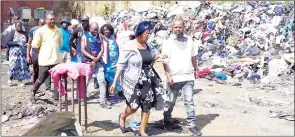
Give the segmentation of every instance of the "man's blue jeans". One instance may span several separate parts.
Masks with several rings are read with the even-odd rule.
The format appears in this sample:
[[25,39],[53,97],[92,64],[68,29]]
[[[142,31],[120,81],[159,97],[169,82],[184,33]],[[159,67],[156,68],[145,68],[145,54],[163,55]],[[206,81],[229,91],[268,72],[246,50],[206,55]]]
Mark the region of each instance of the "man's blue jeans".
[[178,94],[181,89],[183,93],[183,95],[184,105],[187,113],[187,117],[186,119],[188,123],[188,128],[192,128],[196,127],[195,113],[194,106],[193,96],[194,94],[193,90],[194,86],[194,82],[193,80],[191,81],[187,81],[174,83],[174,85],[172,86],[170,86],[170,95],[171,103],[169,108],[168,111],[164,112],[164,121],[171,121],[172,116],[171,114],[175,105]]

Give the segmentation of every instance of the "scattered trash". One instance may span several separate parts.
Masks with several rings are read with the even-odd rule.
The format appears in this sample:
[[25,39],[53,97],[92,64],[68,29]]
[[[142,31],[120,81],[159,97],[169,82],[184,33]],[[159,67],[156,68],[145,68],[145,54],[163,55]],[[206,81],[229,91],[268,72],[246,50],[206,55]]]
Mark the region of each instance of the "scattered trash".
[[9,120],[9,116],[5,115],[3,115],[2,118],[2,123],[3,123]]
[[[286,68],[293,68],[293,72],[288,73],[293,75],[294,69],[294,38],[295,27],[293,18],[294,12],[294,5],[287,3],[275,3],[259,4],[251,2],[228,3],[224,4],[200,2],[196,4],[189,4],[184,2],[173,5],[160,7],[153,7],[144,11],[138,11],[128,9],[115,13],[104,21],[111,23],[118,30],[117,34],[119,43],[122,44],[127,41],[134,28],[138,22],[145,20],[151,21],[154,28],[150,37],[149,42],[152,46],[160,51],[163,41],[169,37],[171,33],[171,29],[172,21],[175,15],[181,15],[185,23],[185,33],[193,37],[194,41],[199,49],[197,57],[199,66],[204,68],[199,73],[200,78],[207,78],[221,84],[226,84],[233,83],[228,81],[243,82],[241,81],[246,80],[253,84],[263,83],[267,83],[274,80],[267,76],[277,76]],[[214,77],[207,75],[215,75],[219,80],[214,79]],[[238,86],[243,83],[231,85]],[[281,59],[276,58],[282,55]],[[291,55],[282,56],[289,53]]]
[[274,118],[284,119],[290,121],[294,121],[294,111],[292,112],[287,113],[282,111],[273,111],[271,110],[269,111],[270,113],[269,117]]
[[133,130],[131,131],[135,131],[138,130],[139,126],[140,126],[141,122],[137,120],[134,120],[130,121],[130,122],[128,126],[129,127]]
[[45,110],[42,106],[38,105],[31,105],[33,106],[25,107],[21,112],[20,114],[19,112],[19,118],[30,116],[40,116],[43,112],[44,114],[44,110]]
[[215,77],[221,80],[227,80],[227,78],[226,74],[222,73],[218,73],[214,75],[217,76]]
[[209,102],[205,101],[207,102],[203,102],[200,104],[204,107],[212,108],[218,106],[218,104],[213,103]]

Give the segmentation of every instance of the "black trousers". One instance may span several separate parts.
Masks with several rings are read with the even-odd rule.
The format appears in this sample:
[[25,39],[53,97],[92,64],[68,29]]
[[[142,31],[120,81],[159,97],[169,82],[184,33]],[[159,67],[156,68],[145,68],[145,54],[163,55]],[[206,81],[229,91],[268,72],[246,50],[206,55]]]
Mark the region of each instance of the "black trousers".
[[[52,65],[50,66],[39,66],[38,73],[38,78],[35,82],[33,86],[33,87],[32,91],[35,95],[37,91],[40,87],[50,75],[49,70],[55,66],[56,65]],[[55,91],[54,93],[56,94]]]
[[[39,71],[38,58],[38,54],[34,53],[33,52],[32,57],[33,73],[33,86],[38,78],[39,74],[38,75]],[[51,90],[51,76],[49,75],[45,81],[46,90]]]
[[9,61],[9,49],[10,49],[8,45],[7,44],[6,55],[6,60]]

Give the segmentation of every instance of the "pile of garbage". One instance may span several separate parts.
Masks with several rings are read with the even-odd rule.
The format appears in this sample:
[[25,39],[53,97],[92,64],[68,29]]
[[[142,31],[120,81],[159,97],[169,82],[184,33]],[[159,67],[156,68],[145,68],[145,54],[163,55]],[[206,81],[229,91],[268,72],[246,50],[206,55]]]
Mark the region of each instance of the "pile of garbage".
[[[235,2],[223,4],[223,5],[213,2],[200,1],[199,4],[191,5],[182,2],[169,6],[153,7],[145,11],[138,12],[132,9],[128,9],[115,13],[106,20],[117,28],[118,40],[122,43],[126,41],[136,26],[140,21],[147,20],[152,22],[154,28],[150,37],[149,42],[160,52],[163,40],[167,39],[171,33],[171,26],[173,18],[177,15],[181,15],[185,22],[185,33],[193,37],[195,44],[199,47],[198,62],[201,69],[199,76],[210,79],[214,79],[219,81],[235,82],[247,80],[253,83],[259,82],[263,79],[269,79],[263,81],[270,84],[273,76],[280,77],[290,76],[294,78],[294,38],[295,34],[294,15],[294,3],[270,2],[264,1],[256,2],[252,1],[248,2]],[[271,64],[278,61],[285,67],[275,68],[280,70],[272,70]],[[287,71],[284,75],[280,74]],[[273,71],[279,71],[278,73]]]

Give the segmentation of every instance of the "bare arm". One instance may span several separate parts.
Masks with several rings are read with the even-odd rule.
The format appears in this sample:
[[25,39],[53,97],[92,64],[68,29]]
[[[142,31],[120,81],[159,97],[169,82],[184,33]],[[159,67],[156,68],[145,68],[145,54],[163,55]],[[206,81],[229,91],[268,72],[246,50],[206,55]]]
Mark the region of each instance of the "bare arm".
[[166,76],[170,76],[170,74],[169,71],[170,73],[169,69],[169,65],[165,63],[163,65],[165,73]]
[[193,41],[193,43],[192,47],[193,45],[191,57],[191,61],[195,71],[198,71],[197,54],[198,56],[198,47],[200,43],[197,41]]
[[95,59],[95,57],[89,54],[86,50],[87,44],[86,37],[84,36],[82,36],[81,43],[81,48],[82,52],[84,55],[85,56],[93,60]]
[[71,49],[73,48],[76,49],[76,44],[74,43],[74,39],[75,41],[78,36],[78,30],[76,29],[74,29],[72,34],[71,34],[69,42]]
[[155,62],[157,60],[162,57],[159,53],[158,55],[154,56],[153,62],[154,61]]
[[113,84],[116,84],[119,77],[120,76],[123,69],[124,68],[118,68],[117,66],[116,73],[114,79]]
[[76,45],[74,43],[75,38],[76,39],[74,35],[75,34],[72,34],[69,41],[71,49],[72,48],[76,48]]
[[27,50],[26,54],[27,52],[27,57],[30,57],[30,52],[32,45],[31,46],[32,42],[32,39],[33,41],[32,37],[29,37],[27,45]]
[[192,56],[194,57],[191,57],[191,61],[194,68],[194,70],[198,71],[198,65],[197,61],[196,56]]
[[[167,59],[170,52],[171,48],[170,50],[169,43],[166,41],[163,42],[162,51],[162,55],[163,53],[166,57]],[[163,68],[164,66],[165,75],[168,77],[166,78],[172,77],[170,75],[170,71],[169,67],[168,62],[164,62],[166,63],[163,63]]]

